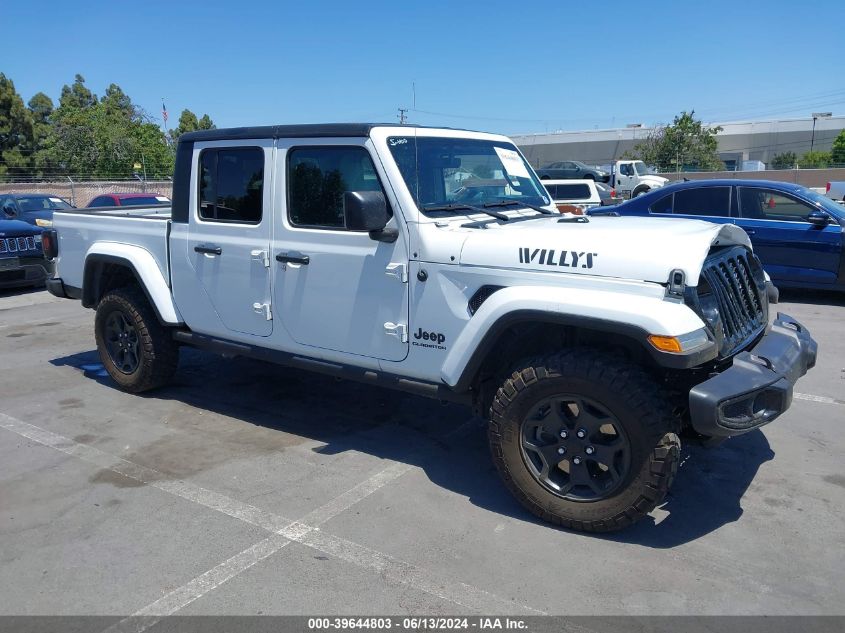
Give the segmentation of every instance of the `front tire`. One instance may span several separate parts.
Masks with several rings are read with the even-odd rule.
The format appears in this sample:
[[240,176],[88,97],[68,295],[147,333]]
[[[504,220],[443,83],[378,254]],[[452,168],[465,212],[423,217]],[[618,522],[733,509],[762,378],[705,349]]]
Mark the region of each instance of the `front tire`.
[[500,387],[492,403],[488,436],[493,459],[506,487],[532,513],[545,520],[572,529],[593,532],[615,531],[632,525],[663,501],[676,473],[680,455],[680,444],[669,405],[652,379],[637,367],[594,350],[578,349],[524,361]]
[[139,288],[127,287],[110,291],[102,298],[97,307],[95,321],[95,337],[100,359],[109,374],[122,390],[133,393],[138,393],[156,388],[168,383],[177,369],[179,350],[166,328],[160,324],[146,297]]

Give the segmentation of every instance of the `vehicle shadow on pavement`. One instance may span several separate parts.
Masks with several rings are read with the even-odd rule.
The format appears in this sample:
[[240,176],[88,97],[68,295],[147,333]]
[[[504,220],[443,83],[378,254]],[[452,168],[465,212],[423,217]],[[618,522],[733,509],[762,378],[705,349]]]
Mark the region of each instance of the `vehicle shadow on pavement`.
[[682,444],[682,460],[675,481],[666,501],[651,515],[627,530],[605,537],[611,540],[661,549],[669,549],[695,540],[739,519],[743,512],[740,502],[762,464],[773,459],[775,455],[764,434],[758,429],[744,435],[729,439],[717,447],[707,448],[691,439]]
[[[228,359],[184,348],[174,385],[135,397],[118,391],[93,350],[50,361],[54,366],[71,367],[119,394],[120,399],[132,399],[142,421],[147,400],[170,401],[179,405],[179,414],[168,417],[168,432],[180,432],[184,439],[172,434],[136,451],[130,459],[176,479],[189,477],[231,459],[244,459],[259,453],[276,452],[309,440],[318,444],[310,450],[323,455],[337,455],[351,450],[420,467],[432,483],[464,497],[485,510],[541,526],[549,527],[524,509],[501,485],[488,451],[485,421],[472,416],[468,408],[400,392],[242,358]],[[696,539],[742,516],[740,501],[760,465],[774,456],[764,435],[757,430],[712,449],[691,445],[685,450],[671,496],[657,512],[626,531],[600,537],[655,548],[671,548]],[[229,419],[214,424],[204,412],[213,412]],[[214,451],[199,448],[202,443],[216,446]]]

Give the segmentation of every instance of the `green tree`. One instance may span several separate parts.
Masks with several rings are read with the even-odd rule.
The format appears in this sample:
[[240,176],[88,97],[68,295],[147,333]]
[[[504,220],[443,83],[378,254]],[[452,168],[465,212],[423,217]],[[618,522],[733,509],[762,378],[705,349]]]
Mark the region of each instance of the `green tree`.
[[21,97],[16,91],[13,81],[0,72],[0,177],[21,177],[26,175],[29,167],[33,148],[33,124],[31,115],[25,106]]
[[785,169],[790,169],[796,166],[798,162],[798,157],[796,153],[791,151],[780,153],[774,156],[771,161],[771,168],[776,170]]
[[831,154],[831,163],[838,166],[845,165],[845,128],[836,137],[833,142]]
[[52,117],[54,110],[53,100],[43,92],[39,92],[32,97],[27,104],[33,123],[33,151],[30,164],[34,171],[33,176],[42,179],[52,173],[55,167],[49,160],[49,155],[44,149],[52,129]]
[[822,151],[811,151],[806,153],[799,159],[798,164],[800,168],[825,168],[830,166],[831,160],[831,153]]
[[134,163],[141,163],[148,178],[166,177],[172,173],[173,156],[162,130],[147,117],[116,84],[111,84],[98,102],[84,85],[84,81],[79,75],[73,87],[63,89],[63,98],[51,118],[52,127],[43,144],[43,163],[53,165],[61,173],[82,178],[130,178],[134,174]]
[[74,82],[71,86],[63,85],[59,102],[61,107],[68,109],[73,108],[83,109],[93,107],[97,102],[97,98],[85,85],[85,78],[81,75],[76,73]]
[[717,170],[725,167],[718,156],[716,135],[723,129],[719,126],[708,127],[694,117],[694,110],[689,112],[684,111],[677,115],[671,125],[655,127],[644,141],[635,146],[631,157],[639,159],[664,171],[673,171],[684,167],[702,170]]
[[175,143],[182,134],[193,131],[200,130],[217,129],[211,118],[205,113],[199,120],[194,112],[188,109],[184,109],[181,113],[177,127],[170,131],[171,138]]
[[106,90],[100,101],[105,111],[111,114],[117,115],[129,120],[135,118],[138,114],[129,97],[124,93],[120,87],[112,82]]

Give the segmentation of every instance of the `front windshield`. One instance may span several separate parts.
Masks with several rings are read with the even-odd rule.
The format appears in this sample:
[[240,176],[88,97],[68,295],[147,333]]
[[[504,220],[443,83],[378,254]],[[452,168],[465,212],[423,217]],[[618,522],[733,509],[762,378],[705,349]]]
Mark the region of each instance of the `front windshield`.
[[72,208],[69,204],[60,198],[52,197],[47,197],[36,196],[27,198],[18,198],[18,204],[22,211],[28,212],[33,211],[55,210]]
[[476,139],[407,136],[388,138],[388,145],[406,184],[422,212],[446,205],[465,205],[482,206],[488,202],[513,201],[542,206],[550,204],[548,194],[526,162],[511,143]]
[[644,162],[640,161],[635,161],[633,164],[635,168],[636,173],[639,175],[648,175],[654,173],[651,169],[646,166]]

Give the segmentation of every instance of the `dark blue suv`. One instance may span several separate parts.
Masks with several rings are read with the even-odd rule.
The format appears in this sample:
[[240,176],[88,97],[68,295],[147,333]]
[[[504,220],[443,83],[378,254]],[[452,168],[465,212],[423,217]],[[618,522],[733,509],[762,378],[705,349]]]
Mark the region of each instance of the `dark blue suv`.
[[25,222],[17,220],[0,220],[0,289],[26,286],[43,285],[48,277],[52,275],[53,266],[51,262],[45,259],[42,248],[42,230]]
[[[845,251],[843,247],[845,228],[845,207],[803,186],[783,182],[743,179],[715,179],[673,183],[611,208],[621,215],[645,215],[655,217],[682,217],[737,225],[746,231],[766,271],[778,287],[788,287],[845,290]],[[594,213],[606,213],[612,210],[606,207]]]

